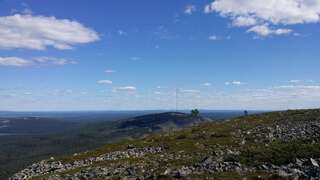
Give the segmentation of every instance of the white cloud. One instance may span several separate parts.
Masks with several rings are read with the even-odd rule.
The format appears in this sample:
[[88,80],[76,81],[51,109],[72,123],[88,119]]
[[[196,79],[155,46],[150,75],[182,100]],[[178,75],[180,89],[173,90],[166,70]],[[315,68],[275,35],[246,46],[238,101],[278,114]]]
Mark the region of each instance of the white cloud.
[[224,36],[226,37],[222,36],[212,35],[207,38],[212,41],[225,40],[230,40],[231,38],[231,36]]
[[107,73],[115,73],[117,71],[110,69],[108,69],[103,72]]
[[208,39],[214,41],[218,40],[218,37],[214,35],[212,35],[208,37]]
[[320,90],[320,86],[314,85],[285,85],[281,86],[275,86],[274,89],[293,89],[297,90],[301,89],[299,90],[303,89],[307,89]]
[[310,83],[315,83],[315,81],[313,80],[304,80],[292,79],[294,80],[289,80],[288,83],[297,84]]
[[68,95],[73,94],[74,91],[71,89],[55,89],[51,90],[50,88],[50,91],[48,93],[53,96],[64,96]]
[[118,34],[121,36],[125,36],[128,35],[127,32],[126,32],[122,30],[118,30]]
[[228,81],[224,83],[226,84],[224,85],[241,85],[246,84],[240,81]]
[[261,36],[278,35],[283,35],[292,33],[292,30],[290,29],[272,29],[267,25],[256,25],[258,26],[254,26],[247,30],[247,32],[253,32]]
[[131,57],[130,59],[134,61],[137,61],[141,59],[141,57]]
[[300,83],[302,81],[300,80],[290,80],[289,83]]
[[33,14],[33,11],[30,9],[26,7],[27,8],[21,9],[23,10],[13,9],[12,8],[11,13],[14,14],[18,13],[23,14],[29,14],[29,15]]
[[192,15],[196,10],[196,6],[194,5],[187,5],[184,12],[185,14]]
[[122,90],[136,90],[136,87],[132,86],[126,86],[124,87],[120,87],[117,89]]
[[50,57],[46,57],[44,56],[42,57],[23,58],[15,57],[0,57],[0,66],[8,66],[23,67],[30,66],[53,65],[61,65],[59,66],[70,64],[77,64],[77,62],[72,60],[68,60],[63,58]]
[[0,57],[0,66],[11,66],[22,67],[31,65],[33,63],[30,61],[22,58],[14,57]]
[[23,15],[17,14],[10,16],[4,16],[0,17],[0,48],[7,49],[20,48],[40,50],[43,50],[50,46],[59,49],[72,49],[74,45],[88,43],[93,42],[99,40],[99,36],[95,31],[91,29],[86,27],[80,23],[76,21],[65,19],[58,19],[54,17],[39,16],[27,15]]
[[79,93],[82,95],[87,95],[89,93],[85,91],[84,91]]
[[293,32],[293,30],[289,29],[276,29],[276,31],[275,29],[273,33],[277,35],[282,35],[289,34]]
[[155,91],[154,94],[159,95],[163,94],[159,91]]
[[77,64],[77,62],[72,60],[68,60],[63,58],[59,58],[53,57],[41,56],[43,57],[37,57],[33,58],[32,62],[39,64],[46,64],[59,65],[76,64]]
[[96,82],[99,84],[110,84],[114,83],[110,80],[100,80]]
[[[318,23],[320,20],[320,0],[271,0],[267,1],[263,0],[215,0],[210,4],[205,7],[205,13],[210,13],[215,12],[219,14],[224,17],[230,18],[233,26],[256,26],[258,27],[267,24],[275,26],[283,26],[299,24],[314,23]],[[259,30],[251,32],[256,32],[260,35],[276,35],[289,34],[288,29],[284,29],[270,28],[275,30],[271,33],[267,33],[267,30],[264,28]]]
[[212,84],[208,82],[201,84],[204,86],[211,86]]
[[200,91],[199,90],[187,89],[179,89],[179,92],[182,93],[192,93],[190,94],[195,93],[200,93]]
[[232,25],[235,26],[240,27],[247,26],[251,26],[257,24],[257,22],[255,18],[249,17],[244,17],[240,16],[238,17],[237,17],[233,20]]
[[114,92],[124,92],[131,93],[135,93],[137,89],[135,86],[125,86],[123,87],[119,87],[114,90]]

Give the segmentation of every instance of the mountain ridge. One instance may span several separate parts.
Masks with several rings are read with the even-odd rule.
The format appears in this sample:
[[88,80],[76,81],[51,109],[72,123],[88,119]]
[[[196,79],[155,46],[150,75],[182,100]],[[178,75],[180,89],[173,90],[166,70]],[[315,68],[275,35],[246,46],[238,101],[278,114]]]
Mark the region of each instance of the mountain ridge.
[[168,125],[168,127],[177,128],[181,128],[189,126],[198,123],[210,120],[200,116],[194,117],[188,114],[179,112],[164,112],[166,113],[147,114],[149,115],[138,116],[125,120],[120,126],[120,128],[141,127],[145,127],[157,130],[158,129],[167,128],[164,126]]

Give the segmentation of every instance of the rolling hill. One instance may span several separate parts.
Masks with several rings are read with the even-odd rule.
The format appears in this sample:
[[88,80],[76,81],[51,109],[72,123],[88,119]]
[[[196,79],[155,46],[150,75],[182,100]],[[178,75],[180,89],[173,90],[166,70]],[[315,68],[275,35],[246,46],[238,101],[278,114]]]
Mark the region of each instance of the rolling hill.
[[[34,164],[14,175],[11,179],[104,179],[108,178],[149,179],[203,179],[207,178],[212,179],[306,179],[320,178],[320,140],[320,109],[313,110],[295,110],[266,113],[259,115],[235,118],[222,122],[205,122],[180,130],[172,130],[134,140],[128,140],[113,144],[106,145],[93,151],[79,153],[62,158],[46,160]],[[134,120],[127,124],[131,126],[136,124]]]
[[21,169],[34,162],[54,156],[70,155],[77,152],[91,150],[97,148],[106,144],[118,142],[125,139],[134,139],[164,130],[180,128],[191,126],[196,123],[199,123],[209,119],[198,117],[192,117],[188,114],[182,113],[158,113],[133,117],[115,121],[98,121],[81,123],[69,122],[49,118],[39,117],[17,118],[3,118],[2,123],[6,125],[0,132],[20,134],[11,136],[0,136],[0,179],[4,179]]

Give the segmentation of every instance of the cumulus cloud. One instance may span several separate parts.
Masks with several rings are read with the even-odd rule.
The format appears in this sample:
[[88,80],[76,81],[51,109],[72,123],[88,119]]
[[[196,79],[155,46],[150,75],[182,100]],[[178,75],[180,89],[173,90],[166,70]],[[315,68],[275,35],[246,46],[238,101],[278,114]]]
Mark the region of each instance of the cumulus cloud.
[[196,10],[196,6],[194,5],[187,5],[184,12],[185,14],[192,15]]
[[110,84],[114,83],[110,80],[100,80],[96,82],[99,84]]
[[31,65],[32,63],[31,61],[23,59],[24,58],[12,57],[0,57],[0,66],[11,66],[22,67]]
[[261,36],[278,35],[283,35],[292,33],[292,30],[290,29],[273,29],[271,28],[267,25],[257,25],[259,26],[254,26],[247,30],[247,32],[253,32]]
[[[224,17],[230,18],[233,26],[242,27],[254,26],[257,27],[253,29],[249,32],[255,32],[259,34],[264,36],[269,35],[278,35],[287,34],[293,30],[285,29],[270,28],[269,25],[276,26],[283,26],[299,24],[314,23],[318,23],[320,20],[320,0],[273,0],[269,1],[261,0],[215,0],[204,8],[205,13],[210,13],[215,12],[219,14]],[[269,31],[265,28],[268,27]]]
[[17,14],[10,16],[4,16],[0,17],[0,48],[5,49],[21,48],[39,50],[45,50],[48,46],[58,49],[72,49],[74,45],[79,44],[90,43],[99,40],[99,35],[93,30],[87,27],[76,21],[71,20],[67,19],[58,19],[54,17],[38,16],[34,16],[29,14],[25,15]]
[[249,17],[244,17],[240,16],[238,17],[237,17],[233,20],[232,25],[235,26],[240,27],[247,26],[251,26],[257,24],[257,20],[255,18]]
[[77,62],[72,60],[68,60],[63,58],[49,57],[44,56],[42,57],[23,58],[15,57],[0,57],[0,66],[10,66],[21,67],[32,66],[51,65],[58,65],[60,66],[70,64],[77,64]]

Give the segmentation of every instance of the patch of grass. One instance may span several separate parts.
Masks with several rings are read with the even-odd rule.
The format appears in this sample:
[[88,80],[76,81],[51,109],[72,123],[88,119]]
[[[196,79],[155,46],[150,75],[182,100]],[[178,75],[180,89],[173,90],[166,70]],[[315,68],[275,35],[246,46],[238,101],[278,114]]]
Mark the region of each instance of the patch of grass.
[[240,174],[237,172],[232,171],[230,172],[219,173],[215,175],[214,174],[214,178],[218,180],[286,180],[288,179],[279,176],[275,174],[270,173],[262,171],[258,171],[253,173],[241,174]]
[[277,165],[287,164],[295,161],[296,158],[320,158],[320,144],[307,144],[303,142],[299,141],[293,142],[283,142],[277,141],[272,143],[267,147],[261,145],[248,147],[243,150],[239,156],[229,157],[229,159],[242,162],[242,163],[255,166],[263,163],[269,163]]

